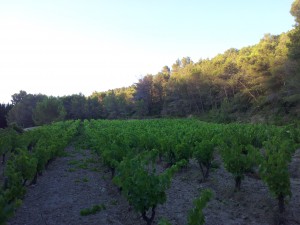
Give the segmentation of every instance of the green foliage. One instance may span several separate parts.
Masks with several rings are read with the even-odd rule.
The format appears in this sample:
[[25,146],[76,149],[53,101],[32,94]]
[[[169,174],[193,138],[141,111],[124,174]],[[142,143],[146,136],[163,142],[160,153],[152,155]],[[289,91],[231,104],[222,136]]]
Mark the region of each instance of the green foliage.
[[223,146],[222,154],[222,158],[226,169],[228,172],[232,173],[235,179],[236,185],[236,190],[240,190],[241,180],[244,179],[244,174],[247,172],[251,171],[251,170],[255,164],[257,159],[258,152],[254,147],[250,145],[244,146],[237,143],[233,143],[229,146]]
[[90,208],[87,208],[80,211],[80,215],[82,216],[86,216],[98,213],[99,212],[106,209],[105,205],[103,204],[97,204],[99,205],[95,205]]
[[201,191],[201,195],[198,199],[194,200],[194,203],[195,207],[191,210],[189,211],[188,218],[188,225],[203,225],[205,222],[205,217],[203,213],[203,210],[206,206],[213,196],[213,193],[208,189],[204,189],[206,190]]
[[53,97],[47,97],[42,100],[43,101],[38,102],[33,112],[33,119],[36,125],[50,124],[50,123],[59,121],[63,120],[66,114],[62,101],[57,98]]
[[126,118],[132,115],[133,113],[133,106],[134,108],[132,101],[134,90],[133,86],[126,88],[120,88],[108,91],[103,94],[105,96],[103,99],[103,105],[106,110],[107,116],[107,118],[111,119],[120,118]]
[[101,97],[96,94],[98,93],[93,93],[93,95],[87,98],[84,95],[80,94],[74,94],[69,96],[65,96],[60,98],[66,111],[66,115],[65,119],[69,120],[84,119],[98,119],[102,118],[106,115],[104,111],[102,103],[100,101]]
[[[211,166],[215,148],[220,152],[226,169],[233,174],[236,181],[236,187],[238,190],[245,173],[252,172],[255,167],[263,164],[264,159],[259,152],[265,148],[267,140],[275,138],[285,143],[284,154],[290,157],[295,150],[299,141],[299,130],[296,125],[279,127],[266,125],[240,124],[234,123],[225,125],[209,123],[205,123],[195,119],[152,119],[150,120],[114,120],[112,121],[100,120],[83,121],[83,132],[86,138],[86,144],[95,151],[107,166],[115,168],[115,176],[112,181],[118,186],[133,208],[141,214],[143,218],[148,224],[152,224],[155,214],[155,210],[158,204],[163,204],[166,200],[166,191],[170,184],[173,175],[180,167],[187,163],[188,159],[193,155],[205,168],[207,165]],[[169,164],[173,163],[173,166],[160,173],[156,169],[157,163],[164,159]]]
[[295,0],[292,5],[291,8],[290,12],[295,18],[295,20],[298,26],[300,23],[300,0]]
[[0,129],[2,128],[6,128],[8,126],[6,118],[8,113],[11,109],[14,106],[10,104],[0,104]]
[[[157,174],[156,169],[154,163],[157,156],[157,151],[150,152],[143,153],[133,158],[125,158],[119,165],[117,169],[117,174],[114,179],[114,183],[121,188],[124,195],[127,199],[130,205],[132,205],[134,209],[142,214],[144,220],[147,221],[147,224],[151,224],[154,218],[155,213],[155,209],[158,204],[163,204],[166,200],[166,191],[169,187],[173,176],[177,170],[187,162],[182,161],[174,165],[166,170],[161,174]],[[146,217],[146,212],[150,209],[152,209],[152,213],[151,218]]]
[[63,150],[70,142],[77,131],[80,121],[68,121],[66,122],[56,123],[50,126],[45,126],[19,134],[12,129],[1,130],[0,142],[1,154],[10,154],[9,159],[5,165],[4,178],[5,181],[3,187],[0,188],[0,224],[4,224],[7,219],[13,214],[15,208],[19,206],[26,190],[25,187],[27,179],[33,183],[36,181],[38,171],[41,173],[50,160],[60,155]]
[[0,192],[0,225],[5,225],[7,220],[12,216],[14,215],[14,211],[20,204],[20,200],[11,202],[12,203],[8,203],[4,195],[4,193]]
[[171,224],[167,219],[163,218],[159,220],[158,225],[171,225]]
[[233,125],[228,127],[224,130],[227,136],[223,136],[220,146],[221,148],[221,154],[225,167],[227,171],[233,174],[235,181],[235,189],[236,191],[240,190],[241,182],[244,178],[244,174],[251,171],[255,165],[258,165],[259,161],[259,150],[252,145],[256,142],[256,137],[249,135],[252,133],[243,128],[242,130],[240,126]]
[[[245,173],[251,170],[253,166],[260,165],[260,174],[264,182],[269,186],[270,192],[274,194],[282,204],[284,198],[291,195],[289,176],[287,167],[293,153],[299,143],[299,127],[295,126],[279,127],[262,125],[232,124],[224,125],[200,122],[194,119],[164,119],[154,120],[133,120],[121,121],[85,120],[80,128],[80,135],[84,135],[86,143],[85,144],[95,151],[107,166],[116,169],[116,175],[113,181],[121,188],[124,195],[136,211],[140,212],[149,225],[153,222],[156,206],[166,201],[166,191],[170,184],[175,172],[179,170],[188,160],[193,155],[201,165],[207,168],[211,166],[214,149],[219,148],[226,168],[237,180],[242,179]],[[0,153],[9,153],[11,156],[6,165],[5,175],[8,180],[7,187],[0,190],[0,223],[13,212],[19,201],[24,196],[26,180],[32,180],[37,172],[42,172],[50,160],[62,154],[63,150],[74,138],[78,133],[80,121],[68,121],[53,124],[22,133],[18,133],[11,129],[0,130]],[[210,197],[204,191],[197,202],[195,208],[190,214],[189,220],[200,223],[204,219],[202,210]],[[156,169],[156,163],[159,156],[164,160],[174,165],[160,173]],[[88,209],[85,213],[93,212],[99,210],[99,206]],[[87,161],[80,165],[84,167],[93,161]],[[146,215],[148,210],[152,210],[151,218]],[[260,151],[266,151],[260,156]]]
[[[209,171],[212,163],[214,151],[216,144],[215,144],[213,139],[209,140],[210,139],[206,139],[199,142],[197,142],[195,143],[194,152],[193,154],[199,165],[204,179],[208,178],[209,174]],[[204,168],[205,166],[206,170],[205,172]]]
[[282,212],[284,211],[284,198],[287,196],[291,196],[290,178],[288,168],[288,164],[291,159],[291,142],[277,137],[273,137],[273,138],[269,140],[264,143],[264,147],[265,151],[263,155],[263,159],[261,162],[259,171],[262,178],[264,182],[268,185],[269,189],[273,195],[277,197],[279,201],[279,211]]
[[16,95],[16,96],[15,100],[13,97],[13,103],[14,105],[12,109],[8,112],[7,119],[9,125],[15,123],[20,126],[24,128],[28,127],[32,127],[35,125],[32,116],[33,116],[33,112],[36,106],[37,102],[43,101],[43,99],[47,97],[46,96],[41,94],[37,95],[27,94],[26,92],[20,91],[20,93]]
[[128,153],[123,148],[115,143],[113,143],[107,148],[104,147],[103,151],[102,149],[102,157],[104,164],[108,166],[111,170],[112,174],[112,176],[114,176],[114,172],[116,167],[117,167],[119,162],[121,162],[126,155]]
[[189,143],[184,140],[181,141],[181,142],[176,145],[174,150],[175,154],[175,162],[180,162],[178,161],[184,160],[188,161],[192,154],[192,149]]
[[[8,163],[7,167],[12,167],[11,169],[7,168],[7,170],[12,172],[13,171],[20,172],[20,174],[22,178],[23,186],[27,180],[32,180],[34,177],[36,173],[37,169],[37,159],[30,154],[27,150],[23,149],[17,149],[17,150],[8,162]],[[7,174],[7,177],[10,178],[10,174]]]
[[21,171],[17,171],[13,166],[14,165],[8,165],[8,166],[5,171],[5,174],[8,180],[7,187],[5,187],[3,191],[5,200],[9,204],[12,202],[16,201],[16,200],[21,198],[25,193],[25,189],[23,183],[22,175]]
[[3,155],[9,152],[14,150],[17,146],[17,140],[18,134],[15,130],[10,128],[5,128],[7,129],[0,129],[0,155]]

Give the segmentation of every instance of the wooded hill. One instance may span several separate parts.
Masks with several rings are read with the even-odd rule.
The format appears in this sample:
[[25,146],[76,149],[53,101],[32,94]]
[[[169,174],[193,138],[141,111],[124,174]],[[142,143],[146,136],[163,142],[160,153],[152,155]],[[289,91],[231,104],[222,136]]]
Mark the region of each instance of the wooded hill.
[[201,60],[195,63],[188,57],[176,61],[172,66],[171,70],[166,66],[157,75],[147,75],[134,85],[128,88],[117,89],[99,93],[93,93],[92,97],[97,97],[106,110],[107,117],[112,118],[135,115],[142,116],[158,116],[162,115],[173,116],[204,115],[211,114],[222,120],[233,120],[239,117],[247,117],[260,114],[264,117],[272,116],[285,117],[298,117],[300,97],[299,92],[300,77],[299,70],[299,57],[292,57],[291,52],[293,45],[290,40],[296,32],[294,30],[280,35],[265,35],[258,44],[240,49],[230,49],[214,58]]
[[[176,61],[171,68],[164,66],[161,71],[154,75],[148,74],[131,86],[102,92],[94,92],[91,96],[75,95],[56,98],[43,95],[31,95],[23,91],[13,95],[13,108],[8,112],[7,119],[8,123],[16,123],[24,127],[48,123],[52,121],[65,119],[106,118],[112,119],[119,118],[138,118],[167,116],[175,117],[198,116],[203,119],[221,122],[242,121],[282,123],[291,122],[300,118],[300,0],[296,0],[291,7],[291,13],[295,18],[296,23],[294,29],[280,35],[266,34],[258,44],[240,49],[232,48],[210,59],[204,59],[194,62],[188,57]],[[3,109],[11,106],[1,105],[2,111],[7,112]]]

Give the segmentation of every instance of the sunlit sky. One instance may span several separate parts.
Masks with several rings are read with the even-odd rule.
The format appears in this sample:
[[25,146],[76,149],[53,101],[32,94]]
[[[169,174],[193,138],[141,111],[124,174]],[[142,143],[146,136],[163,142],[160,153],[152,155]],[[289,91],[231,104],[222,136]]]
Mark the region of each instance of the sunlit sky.
[[42,0],[0,0],[0,103],[9,103],[12,94],[17,93],[21,90],[34,94],[42,93],[47,95],[60,96],[82,93],[88,96],[94,91],[104,91],[109,89],[131,85],[144,75],[149,74],[156,74],[165,65],[170,66],[179,58],[190,56],[195,63],[201,58],[210,58],[230,48],[240,48],[258,43],[265,33],[279,34],[293,28],[294,20],[289,11],[293,0],[211,0],[192,0],[188,1],[178,0]]

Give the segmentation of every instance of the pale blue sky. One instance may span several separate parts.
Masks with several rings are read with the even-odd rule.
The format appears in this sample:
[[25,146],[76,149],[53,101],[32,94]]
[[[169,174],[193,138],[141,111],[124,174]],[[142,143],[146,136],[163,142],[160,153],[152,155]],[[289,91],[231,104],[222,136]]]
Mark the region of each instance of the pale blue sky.
[[292,29],[294,21],[289,12],[293,0],[254,0],[250,1],[232,0],[223,1],[219,0],[212,1],[196,0],[187,1],[169,0],[106,0],[85,0],[51,0],[46,1],[40,0],[0,0],[0,69],[1,83],[5,83],[0,90],[0,102],[10,102],[10,96],[22,89],[30,93],[41,93],[57,96],[77,93],[81,92],[86,95],[90,95],[94,91],[102,91],[118,87],[127,86],[137,81],[140,77],[149,73],[155,74],[165,65],[171,66],[177,58],[189,56],[196,62],[201,58],[213,57],[231,47],[238,48],[258,43],[265,33],[278,34]]

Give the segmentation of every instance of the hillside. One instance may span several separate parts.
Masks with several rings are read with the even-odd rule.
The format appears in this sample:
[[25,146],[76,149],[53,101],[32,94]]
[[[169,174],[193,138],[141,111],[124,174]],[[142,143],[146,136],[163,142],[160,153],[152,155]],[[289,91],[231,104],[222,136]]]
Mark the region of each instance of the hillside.
[[282,124],[299,122],[300,114],[300,40],[299,12],[300,4],[297,0],[292,4],[291,13],[295,18],[296,23],[294,29],[279,35],[265,34],[258,44],[238,49],[232,48],[210,59],[202,59],[194,63],[190,57],[185,57],[175,62],[171,68],[164,66],[161,71],[156,74],[148,74],[129,87],[119,88],[102,92],[95,92],[90,96],[86,97],[81,94],[59,97],[48,96],[41,94],[36,95],[30,94],[25,91],[21,91],[12,95],[12,105],[0,105],[1,128],[7,126],[6,122],[24,127],[47,124],[53,121],[73,119],[104,119],[170,117],[186,117],[195,116],[207,121],[224,122],[241,121],[245,122]]

